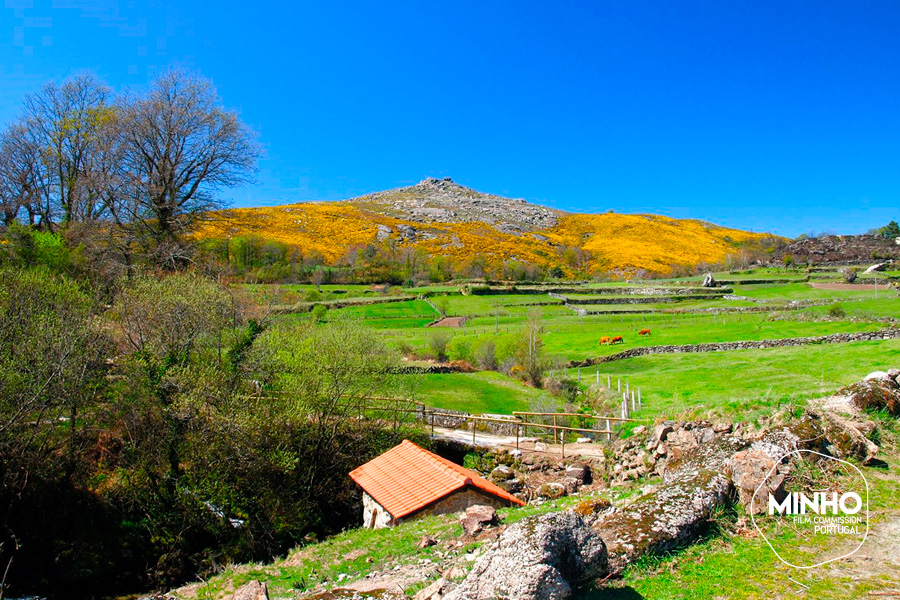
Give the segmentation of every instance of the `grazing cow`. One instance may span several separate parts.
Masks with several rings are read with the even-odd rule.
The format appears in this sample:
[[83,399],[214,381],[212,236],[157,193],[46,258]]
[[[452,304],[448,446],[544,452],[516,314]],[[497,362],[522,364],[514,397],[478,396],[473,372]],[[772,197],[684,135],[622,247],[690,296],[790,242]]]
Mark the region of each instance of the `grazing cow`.
[[624,340],[622,336],[614,336],[610,342],[611,346],[613,344],[621,343],[624,344]]
[[651,330],[648,328],[639,331],[639,336],[651,336]]
[[610,339],[608,336],[604,336],[603,338],[602,336],[599,342],[599,345],[603,345],[608,344],[610,343]]

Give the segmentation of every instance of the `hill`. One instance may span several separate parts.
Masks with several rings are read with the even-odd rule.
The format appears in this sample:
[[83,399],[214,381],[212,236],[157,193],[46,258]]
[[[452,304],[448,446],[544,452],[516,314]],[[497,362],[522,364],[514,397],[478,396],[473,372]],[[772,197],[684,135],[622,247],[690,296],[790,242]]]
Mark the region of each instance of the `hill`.
[[727,256],[772,240],[771,236],[722,227],[694,219],[675,219],[656,215],[594,214],[568,213],[515,199],[482,193],[445,179],[428,178],[416,185],[370,194],[346,201],[297,203],[273,207],[233,209],[211,213],[194,234],[199,239],[227,239],[246,235],[296,246],[304,255],[318,254],[328,263],[338,262],[353,249],[372,244],[418,249],[432,256],[445,256],[460,264],[481,261],[486,269],[517,261],[548,269],[558,266],[571,273],[628,275],[640,270],[661,274],[702,264],[723,263]]

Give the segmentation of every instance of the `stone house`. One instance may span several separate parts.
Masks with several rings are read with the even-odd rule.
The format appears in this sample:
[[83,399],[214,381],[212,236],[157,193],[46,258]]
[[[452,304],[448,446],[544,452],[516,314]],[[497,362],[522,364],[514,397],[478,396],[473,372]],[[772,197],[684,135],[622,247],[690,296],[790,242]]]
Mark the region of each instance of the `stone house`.
[[524,504],[521,500],[477,474],[422,448],[407,439],[400,444],[349,473],[350,477],[363,488],[363,528],[379,528],[395,525],[403,521],[425,515],[452,513],[462,511],[475,504],[486,504],[496,508]]

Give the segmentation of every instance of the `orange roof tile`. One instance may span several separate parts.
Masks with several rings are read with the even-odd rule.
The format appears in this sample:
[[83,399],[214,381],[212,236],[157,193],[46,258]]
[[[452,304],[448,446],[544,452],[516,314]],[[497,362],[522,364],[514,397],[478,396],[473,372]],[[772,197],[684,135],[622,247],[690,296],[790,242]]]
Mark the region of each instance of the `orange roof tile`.
[[407,439],[400,444],[349,473],[350,477],[394,518],[402,518],[450,494],[469,485],[518,505],[525,505],[518,498],[473,472],[422,448]]

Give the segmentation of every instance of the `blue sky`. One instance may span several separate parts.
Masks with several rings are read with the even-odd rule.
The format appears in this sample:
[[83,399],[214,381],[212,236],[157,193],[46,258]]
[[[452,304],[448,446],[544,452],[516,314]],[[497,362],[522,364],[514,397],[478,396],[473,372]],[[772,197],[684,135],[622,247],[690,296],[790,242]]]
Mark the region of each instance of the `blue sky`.
[[93,70],[115,88],[140,88],[168,65],[190,66],[214,81],[224,102],[258,132],[267,152],[255,185],[224,193],[237,207],[344,198],[413,183],[427,176],[449,177],[467,186],[574,211],[651,212],[791,235],[812,231],[863,232],[900,215],[900,2],[852,2],[688,2],[526,2],[240,2],[194,3],[88,0],[6,0],[0,11],[0,125],[15,117],[24,94],[80,71]]

